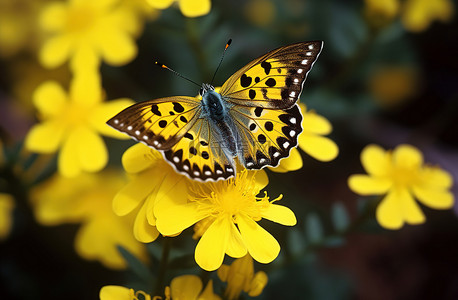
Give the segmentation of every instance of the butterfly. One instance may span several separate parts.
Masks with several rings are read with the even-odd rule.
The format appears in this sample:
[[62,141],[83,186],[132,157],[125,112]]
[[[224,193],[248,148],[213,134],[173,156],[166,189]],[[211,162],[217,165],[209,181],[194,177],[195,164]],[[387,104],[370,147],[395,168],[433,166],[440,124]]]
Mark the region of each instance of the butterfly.
[[297,101],[301,94],[307,75],[320,54],[323,45],[322,41],[294,43],[271,51],[252,61],[232,75],[217,92],[212,85],[203,83],[199,93],[202,99],[195,97],[179,96],[156,99],[135,104],[125,109],[109,120],[108,125],[153,148],[161,151],[166,160],[179,172],[185,174],[192,179],[203,181],[226,179],[236,175],[236,163],[234,158],[247,169],[256,170],[268,166],[277,166],[280,160],[288,156],[291,149],[297,146],[298,136],[302,131],[301,123],[302,117]]

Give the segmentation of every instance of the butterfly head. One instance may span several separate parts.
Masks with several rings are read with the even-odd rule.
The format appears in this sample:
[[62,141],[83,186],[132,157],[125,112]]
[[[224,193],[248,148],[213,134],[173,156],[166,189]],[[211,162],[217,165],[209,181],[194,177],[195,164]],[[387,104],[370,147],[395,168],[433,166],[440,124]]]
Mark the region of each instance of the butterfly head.
[[211,84],[203,83],[200,89],[199,94],[201,96],[202,96],[208,91],[214,91],[215,89]]

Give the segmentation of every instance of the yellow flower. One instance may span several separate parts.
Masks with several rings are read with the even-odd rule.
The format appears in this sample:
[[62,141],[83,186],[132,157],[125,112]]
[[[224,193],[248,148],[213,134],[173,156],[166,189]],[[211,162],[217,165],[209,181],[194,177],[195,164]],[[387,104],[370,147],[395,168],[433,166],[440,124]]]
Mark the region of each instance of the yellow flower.
[[[332,132],[332,126],[328,120],[312,111],[311,110],[307,111],[305,104],[300,103],[299,105],[303,116],[302,125],[303,130],[298,139],[298,145],[301,150],[318,160],[326,162],[334,159],[337,157],[339,150],[337,145],[330,139],[324,136]],[[303,164],[299,151],[296,149],[292,149],[289,156],[281,160],[279,166],[275,167],[270,167],[269,169],[275,172],[284,173],[290,171],[294,171],[302,168]]]
[[374,145],[369,145],[361,153],[362,164],[368,175],[359,174],[350,176],[348,183],[350,188],[355,192],[361,195],[386,195],[377,208],[376,217],[380,225],[389,229],[400,229],[405,222],[411,224],[420,224],[425,222],[425,217],[418,204],[414,200],[415,196],[421,203],[435,209],[448,209],[453,206],[454,198],[450,190],[452,183],[452,178],[449,173],[439,168],[423,164],[423,158],[421,152],[413,146],[407,145],[400,145],[392,151],[384,151],[381,147]]
[[39,54],[39,59],[42,64],[50,69],[56,67],[70,59],[73,71],[97,67],[102,59],[110,65],[122,65],[132,60],[137,55],[137,48],[133,38],[134,31],[138,26],[134,12],[126,10],[124,6],[118,6],[121,0],[70,0],[66,2],[54,2],[47,5],[42,11],[39,22],[40,27],[51,35],[44,44]]
[[406,29],[412,31],[417,32],[425,30],[433,21],[438,20],[445,22],[449,21],[452,19],[454,12],[454,6],[452,1],[448,0],[407,0],[403,9],[402,21]]
[[399,0],[382,0],[384,1],[376,0],[365,0],[364,14],[368,22],[373,26],[377,28],[385,26],[392,22],[393,20],[398,14],[400,10],[400,5]]
[[373,73],[369,79],[369,88],[375,99],[381,106],[389,108],[400,104],[404,101],[415,95],[418,90],[418,82],[417,73],[413,69],[406,67],[392,66],[394,67],[386,67]]
[[122,187],[125,182],[121,172],[104,171],[96,174],[84,174],[74,178],[67,178],[57,175],[32,190],[30,195],[37,220],[43,225],[52,226],[68,223],[82,223],[75,239],[75,248],[80,256],[88,260],[98,260],[107,267],[117,269],[126,268],[126,263],[116,247],[120,245],[138,258],[146,261],[146,252],[143,244],[136,241],[131,231],[134,216],[119,217],[112,212],[112,200],[116,192]]
[[245,256],[237,259],[229,266],[224,264],[217,270],[218,277],[224,282],[228,282],[225,294],[228,300],[232,300],[239,299],[242,290],[246,292],[251,297],[259,296],[262,292],[267,283],[268,279],[266,272],[259,271],[255,275],[254,271],[253,260],[249,254]]
[[264,27],[267,26],[273,22],[275,18],[276,8],[271,0],[250,0],[245,4],[244,9],[244,13],[247,19],[254,24],[260,27]]
[[6,239],[9,234],[11,230],[13,220],[12,219],[12,215],[14,208],[15,205],[13,197],[11,195],[3,193],[0,193],[0,241]]
[[133,289],[129,289],[121,286],[115,286],[111,285],[102,287],[99,295],[101,300],[152,300],[150,299],[158,300],[162,299],[167,300],[220,300],[221,298],[213,292],[212,281],[210,280],[206,288],[202,291],[203,284],[200,278],[195,275],[183,275],[173,279],[170,286],[165,288],[165,297],[156,296],[151,299],[151,296],[142,291],[135,292]]
[[58,167],[61,174],[68,177],[75,176],[83,171],[96,172],[104,168],[108,160],[108,152],[100,134],[118,138],[127,138],[126,136],[106,126],[105,122],[113,115],[134,102],[128,99],[120,99],[111,101],[103,104],[103,94],[98,76],[87,74],[76,78],[72,81],[69,94],[66,93],[60,85],[52,81],[43,83],[34,93],[34,103],[38,111],[41,123],[33,126],[26,136],[25,145],[31,151],[41,153],[54,153],[61,147],[58,160]]
[[187,199],[187,187],[188,179],[184,176],[177,173],[163,158],[161,153],[143,144],[139,143],[125,151],[122,158],[122,162],[126,172],[132,175],[129,183],[118,192],[113,201],[113,208],[116,214],[122,216],[127,214],[138,207],[141,207],[136,217],[133,230],[137,240],[145,243],[152,242],[158,237],[159,233],[156,228],[156,220],[153,210],[157,202],[163,199]]
[[156,9],[162,10],[167,8],[171,6],[175,1],[178,2],[179,7],[183,15],[187,17],[197,17],[205,15],[209,13],[211,8],[211,0],[146,0],[150,5]]
[[332,133],[332,126],[328,120],[312,111],[311,110],[307,111],[306,105],[301,103],[300,106],[303,117],[302,126],[304,131],[299,135],[298,140],[299,146],[301,150],[318,160],[327,162],[336,158],[339,151],[338,146],[330,139],[323,136]]
[[294,214],[289,208],[272,203],[281,200],[281,196],[270,202],[266,192],[263,197],[257,197],[261,189],[267,185],[268,180],[265,172],[251,172],[244,170],[235,177],[225,181],[203,183],[191,182],[189,199],[169,197],[155,204],[154,213],[157,219],[156,224],[157,228],[161,234],[169,236],[177,235],[182,231],[195,223],[208,218],[206,222],[208,225],[196,247],[195,258],[198,265],[205,270],[210,271],[215,270],[220,267],[226,254],[232,257],[238,258],[244,256],[248,252],[256,260],[262,263],[269,263],[276,258],[280,250],[280,246],[273,236],[256,223],[263,218],[288,226],[296,225],[296,219]]

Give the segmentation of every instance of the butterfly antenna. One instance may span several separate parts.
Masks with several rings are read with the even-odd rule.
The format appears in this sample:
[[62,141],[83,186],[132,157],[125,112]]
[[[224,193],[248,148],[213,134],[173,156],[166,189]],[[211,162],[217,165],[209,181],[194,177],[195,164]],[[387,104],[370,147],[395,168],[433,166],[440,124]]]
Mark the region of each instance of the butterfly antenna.
[[216,75],[216,74],[220,67],[225,55],[226,51],[230,45],[232,41],[232,39],[229,39],[227,43],[226,44],[225,49],[224,49],[219,63],[218,66],[215,71],[210,84],[211,86],[213,83],[213,81]]
[[201,87],[201,85],[197,83],[182,75],[176,71],[170,68],[164,64],[161,63],[157,61],[156,60],[155,64],[164,69],[166,69],[170,71],[176,75],[196,85],[199,87]]

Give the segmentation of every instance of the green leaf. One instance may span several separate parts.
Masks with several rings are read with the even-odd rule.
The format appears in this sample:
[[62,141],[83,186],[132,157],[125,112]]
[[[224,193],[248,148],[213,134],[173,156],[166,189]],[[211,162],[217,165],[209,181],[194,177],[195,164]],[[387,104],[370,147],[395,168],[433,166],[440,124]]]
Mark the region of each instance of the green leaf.
[[320,219],[318,215],[314,213],[311,213],[307,215],[305,225],[305,230],[308,241],[312,244],[316,244],[320,242],[323,238],[323,228]]
[[333,225],[337,232],[341,232],[347,229],[349,225],[349,217],[347,211],[345,207],[341,202],[336,202],[332,207],[331,213]]

